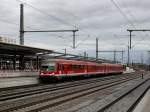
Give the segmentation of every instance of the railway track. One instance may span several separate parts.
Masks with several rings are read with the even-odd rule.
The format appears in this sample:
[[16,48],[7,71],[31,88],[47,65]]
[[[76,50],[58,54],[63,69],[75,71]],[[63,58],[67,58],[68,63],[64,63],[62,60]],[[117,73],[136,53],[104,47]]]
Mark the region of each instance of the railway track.
[[127,112],[132,112],[140,100],[142,97],[143,99],[143,97],[150,87],[150,78],[137,85],[128,91],[127,91],[123,94],[114,100],[103,107],[97,112],[114,112],[118,111]]
[[[54,91],[59,89],[70,88],[75,86],[79,86],[88,84],[93,83],[100,81],[104,81],[112,79],[114,79],[117,77],[115,76],[109,76],[111,77],[107,77],[92,79],[90,79],[78,81],[69,82],[60,84],[56,84],[46,85],[40,84],[28,85],[27,87],[27,85],[14,88],[13,89],[12,91],[10,88],[9,88],[5,90],[1,90],[0,95],[0,101],[3,101],[12,99],[16,98],[23,97],[30,95],[37,94],[45,92]],[[131,74],[130,75],[122,76],[123,75],[118,75],[117,78],[121,78],[122,77],[124,78],[130,76]]]
[[[125,77],[119,76],[121,77],[115,78],[111,77],[111,80],[107,79],[99,80],[97,79],[92,81],[79,83],[78,81],[78,83],[71,86],[71,85],[67,87],[67,85],[63,86],[62,89],[58,86],[58,87],[52,89],[52,88],[47,91],[43,91],[45,88],[42,91],[41,89],[35,92],[32,94],[22,95],[18,95],[17,97],[5,98],[6,99],[8,100],[4,101],[1,101],[0,104],[0,112],[3,112],[8,111],[6,112],[12,111],[21,112],[19,111],[30,112],[40,111],[44,109],[56,106],[74,99],[82,97],[86,95],[91,94],[94,92],[100,91],[113,86],[129,81],[141,77],[138,75],[130,75]],[[3,98],[5,97],[1,97],[1,98],[5,99]]]

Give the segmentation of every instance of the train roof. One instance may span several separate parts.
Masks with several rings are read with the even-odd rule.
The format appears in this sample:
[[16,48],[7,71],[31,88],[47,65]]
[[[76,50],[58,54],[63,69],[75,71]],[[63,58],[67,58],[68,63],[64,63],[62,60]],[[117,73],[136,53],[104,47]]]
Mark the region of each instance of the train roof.
[[74,60],[60,59],[48,59],[44,61],[57,62],[58,62],[62,64],[78,64],[83,65],[81,64],[86,65],[84,64],[91,65],[101,65],[114,66],[123,66],[121,64],[117,64],[103,63],[101,64],[93,62],[85,61]]
[[58,59],[54,60],[60,63],[67,64],[87,64],[87,62],[83,61],[72,60],[60,59]]
[[101,63],[106,65],[109,66],[123,66],[121,64],[117,64],[105,63]]

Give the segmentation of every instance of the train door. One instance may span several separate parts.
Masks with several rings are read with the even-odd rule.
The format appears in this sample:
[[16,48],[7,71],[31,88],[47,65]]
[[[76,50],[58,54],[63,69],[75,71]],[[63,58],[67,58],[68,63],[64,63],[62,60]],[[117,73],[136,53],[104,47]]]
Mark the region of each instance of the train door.
[[57,65],[57,70],[56,68],[57,74],[61,74],[61,68],[59,63],[55,64]]
[[90,65],[86,64],[82,66],[85,66],[83,67],[86,74],[87,73],[89,72],[89,66]]
[[64,66],[65,65],[61,64],[61,73],[64,74]]
[[58,74],[63,74],[63,69],[62,64],[59,64],[58,62],[57,66],[57,70]]
[[104,74],[108,73],[107,72],[107,67],[108,66],[104,65]]
[[68,68],[67,64],[64,64],[64,73],[67,74],[67,66]]

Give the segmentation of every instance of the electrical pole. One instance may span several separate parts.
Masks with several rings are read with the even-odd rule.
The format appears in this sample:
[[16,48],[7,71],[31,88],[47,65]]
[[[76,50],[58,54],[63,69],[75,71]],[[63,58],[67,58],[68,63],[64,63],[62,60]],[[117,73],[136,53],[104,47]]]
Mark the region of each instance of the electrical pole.
[[98,38],[96,38],[96,60],[98,60]]
[[86,58],[87,56],[87,61],[88,59],[88,52]]
[[85,60],[87,55],[86,54],[86,50],[84,53],[84,58]]
[[24,33],[25,33],[29,32],[27,33],[32,32],[73,32],[73,47],[75,50],[75,33],[80,30],[77,29],[73,30],[47,30],[33,31],[35,30],[31,31],[33,30],[28,31],[27,29],[25,32],[24,27],[24,5],[22,4],[20,4],[20,45],[24,45]]
[[143,69],[144,68],[143,61],[143,53],[141,53],[141,68]]
[[141,53],[141,63],[143,66],[143,53]]
[[67,52],[66,48],[61,50],[65,50],[64,51],[65,56]]
[[35,33],[44,32],[42,33],[49,32],[73,32],[73,47],[75,50],[76,45],[75,47],[75,35],[76,37],[75,33],[80,30],[76,29],[74,30],[25,30],[24,33]]
[[75,31],[73,31],[73,47],[75,50]]
[[132,48],[131,43],[131,35],[132,31],[130,29],[129,33],[130,31],[130,50]]
[[125,52],[123,51],[118,51],[114,50],[112,51],[97,51],[100,52],[106,52],[104,53],[109,52],[107,53],[111,52],[114,53],[114,63],[118,62],[116,60],[116,53],[120,52],[121,53]]
[[124,52],[122,50],[122,65],[123,63],[123,56]]
[[148,65],[149,72],[150,70],[150,51],[148,51],[148,61],[149,61],[148,63],[149,67]]
[[24,45],[24,5],[22,4],[20,4],[20,45]]
[[128,61],[127,66],[129,66],[130,62],[130,48],[128,44]]
[[140,31],[145,32],[146,31],[150,31],[150,29],[127,29],[128,32],[129,30],[130,36],[130,50],[132,48],[131,41],[131,35],[132,37],[131,33],[134,31]]
[[116,50],[114,50],[114,63],[116,63]]

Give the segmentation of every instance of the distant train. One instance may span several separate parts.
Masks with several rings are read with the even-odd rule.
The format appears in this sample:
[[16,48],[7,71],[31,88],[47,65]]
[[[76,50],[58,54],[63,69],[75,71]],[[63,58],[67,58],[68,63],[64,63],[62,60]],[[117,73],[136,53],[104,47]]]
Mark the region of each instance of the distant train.
[[124,70],[123,65],[119,64],[113,64],[103,63],[101,64],[93,62],[82,61],[74,60],[58,59],[50,59],[52,60],[48,60],[42,61],[41,68],[40,72],[39,77],[41,80],[48,79],[59,79],[67,77],[84,76],[98,75],[105,74],[121,74],[123,71]]

